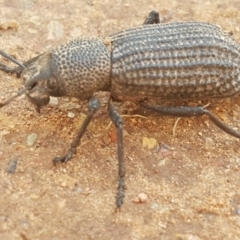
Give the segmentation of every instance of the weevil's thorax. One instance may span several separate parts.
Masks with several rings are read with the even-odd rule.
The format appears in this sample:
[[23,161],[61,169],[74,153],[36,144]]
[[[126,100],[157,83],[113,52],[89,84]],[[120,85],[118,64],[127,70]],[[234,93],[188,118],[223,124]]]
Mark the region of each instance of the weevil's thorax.
[[110,83],[110,73],[111,69],[110,50],[101,39],[95,38],[85,38],[83,39],[76,39],[68,43],[55,48],[51,52],[51,58],[50,67],[53,73],[53,75],[57,77],[58,82],[62,95],[67,96],[75,97],[79,99],[87,99],[91,97],[95,92],[105,90],[109,87]]

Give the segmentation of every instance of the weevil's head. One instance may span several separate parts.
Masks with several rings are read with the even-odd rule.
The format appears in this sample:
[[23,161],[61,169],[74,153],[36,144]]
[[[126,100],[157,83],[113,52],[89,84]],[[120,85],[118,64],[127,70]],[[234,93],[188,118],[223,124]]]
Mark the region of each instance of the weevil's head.
[[36,59],[36,60],[28,64],[24,70],[23,69],[22,75],[24,82],[25,87],[27,90],[26,95],[29,101],[36,106],[37,111],[40,111],[40,108],[48,104],[50,100],[50,96],[61,96],[61,92],[60,94],[57,78],[54,75],[51,68],[50,63],[50,53],[46,53],[41,55]]

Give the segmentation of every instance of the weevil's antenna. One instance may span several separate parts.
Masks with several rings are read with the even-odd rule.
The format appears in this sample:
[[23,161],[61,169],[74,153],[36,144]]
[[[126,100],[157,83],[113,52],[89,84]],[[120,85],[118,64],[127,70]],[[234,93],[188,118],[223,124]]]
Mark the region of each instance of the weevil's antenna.
[[5,51],[0,50],[0,55],[1,55],[7,59],[13,62],[21,67],[25,69],[25,65],[24,67],[23,63],[20,62],[16,59],[4,52]]
[[0,103],[0,108],[8,104],[13,100],[18,97],[24,94],[26,94],[26,93],[28,89],[24,88],[20,90],[17,92],[17,93],[10,97],[2,103]]

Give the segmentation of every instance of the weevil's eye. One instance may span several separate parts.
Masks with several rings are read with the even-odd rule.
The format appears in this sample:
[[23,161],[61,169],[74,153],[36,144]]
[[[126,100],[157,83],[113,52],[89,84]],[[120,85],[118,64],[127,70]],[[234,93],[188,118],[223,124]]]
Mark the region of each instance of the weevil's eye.
[[53,90],[57,88],[57,83],[55,79],[50,78],[50,79],[47,80],[47,87],[51,90]]

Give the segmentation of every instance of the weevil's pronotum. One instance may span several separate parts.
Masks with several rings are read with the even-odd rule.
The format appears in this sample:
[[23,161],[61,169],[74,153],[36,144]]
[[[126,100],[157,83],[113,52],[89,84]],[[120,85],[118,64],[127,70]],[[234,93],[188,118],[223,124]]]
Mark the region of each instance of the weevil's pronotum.
[[[38,110],[43,106],[48,104],[50,96],[61,97],[68,96],[75,97],[81,100],[89,99],[88,108],[89,112],[83,124],[79,130],[68,151],[64,156],[55,158],[52,162],[67,162],[76,153],[76,149],[94,114],[100,108],[100,101],[96,98],[92,97],[95,92],[102,91],[109,91],[111,96],[108,105],[108,112],[118,131],[118,148],[119,182],[116,205],[119,209],[123,202],[125,185],[124,178],[125,174],[123,148],[123,122],[120,115],[113,105],[114,99],[123,101],[127,100],[141,102],[146,99],[153,98],[168,100],[194,100],[230,97],[239,93],[240,87],[240,47],[230,36],[222,31],[220,27],[210,24],[198,22],[159,23],[159,13],[152,11],[142,26],[133,28],[111,35],[105,39],[95,38],[87,38],[77,39],[53,49],[25,62],[21,63],[1,51],[0,54],[19,65],[15,68],[10,68],[0,63],[0,69],[6,72],[15,73],[24,78],[24,88],[0,105],[2,107],[21,94],[25,94]],[[240,132],[228,126],[204,107],[177,106],[173,107],[165,106],[151,106],[144,103],[140,103],[145,107],[165,115],[180,116],[186,117],[208,115],[215,125],[235,137],[240,138]]]

